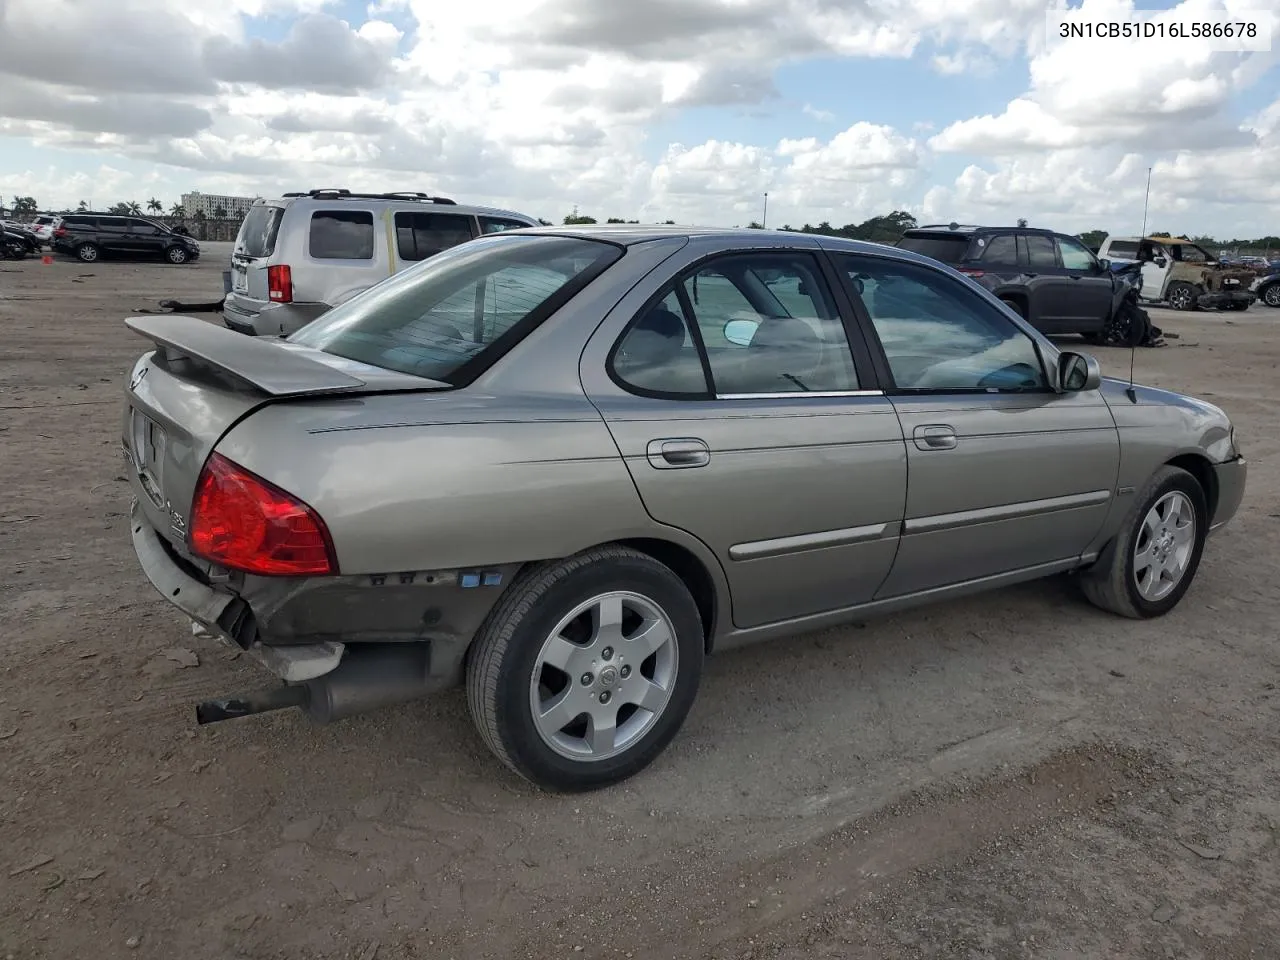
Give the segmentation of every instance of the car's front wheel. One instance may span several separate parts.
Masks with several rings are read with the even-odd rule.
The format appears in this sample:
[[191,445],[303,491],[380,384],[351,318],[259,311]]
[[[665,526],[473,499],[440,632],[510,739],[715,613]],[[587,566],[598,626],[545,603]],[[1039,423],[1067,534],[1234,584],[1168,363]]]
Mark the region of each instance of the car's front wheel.
[[1265,289],[1261,298],[1263,303],[1270,307],[1280,307],[1280,283],[1274,283]]
[[165,253],[166,258],[171,264],[178,265],[185,264],[189,258],[186,249],[177,245],[169,247]]
[[1181,281],[1171,285],[1168,291],[1168,304],[1173,309],[1183,311],[1196,310],[1199,293],[1196,287],[1187,282]]
[[1197,480],[1185,470],[1166,465],[1156,472],[1137,497],[1120,531],[1093,566],[1082,573],[1081,584],[1086,597],[1099,608],[1138,620],[1160,616],[1172,610],[1190,587],[1198,568],[1209,522],[1205,493]]
[[467,689],[471,715],[485,743],[502,762],[533,783],[552,790],[587,790],[619,782],[639,772],[654,760],[677,733],[691,707],[699,685],[704,654],[704,636],[698,608],[684,583],[667,567],[644,554],[620,546],[606,546],[524,571],[508,590],[478,633],[468,664]]

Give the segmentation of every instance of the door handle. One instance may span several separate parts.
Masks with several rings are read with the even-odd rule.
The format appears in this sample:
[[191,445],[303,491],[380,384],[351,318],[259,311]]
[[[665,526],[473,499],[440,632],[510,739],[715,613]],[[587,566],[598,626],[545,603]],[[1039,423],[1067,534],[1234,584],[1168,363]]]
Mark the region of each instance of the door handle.
[[696,468],[707,465],[710,461],[710,449],[705,442],[697,438],[670,438],[650,441],[647,446],[646,455],[649,462],[656,469]]
[[915,428],[913,432],[913,439],[916,446],[922,450],[939,450],[952,449],[957,446],[957,437],[953,428],[948,425],[923,425]]

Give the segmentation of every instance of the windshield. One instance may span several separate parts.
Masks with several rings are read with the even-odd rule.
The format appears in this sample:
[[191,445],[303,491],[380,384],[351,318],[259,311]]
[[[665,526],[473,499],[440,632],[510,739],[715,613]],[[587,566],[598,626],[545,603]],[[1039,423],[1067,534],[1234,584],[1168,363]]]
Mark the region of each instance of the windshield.
[[381,282],[325,314],[290,337],[290,341],[359,362],[461,386],[496,359],[622,255],[622,249],[614,244],[589,239],[492,234],[446,250]]
[[925,235],[916,234],[904,236],[896,245],[900,248],[923,255],[947,264],[955,264],[962,260],[969,245],[970,236],[949,234]]

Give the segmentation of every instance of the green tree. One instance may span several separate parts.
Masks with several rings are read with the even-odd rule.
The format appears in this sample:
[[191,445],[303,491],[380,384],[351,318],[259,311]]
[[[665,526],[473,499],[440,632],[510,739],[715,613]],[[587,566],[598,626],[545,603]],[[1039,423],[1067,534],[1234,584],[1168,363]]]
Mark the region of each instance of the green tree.
[[226,208],[220,204],[215,207],[213,214],[214,218],[219,220],[226,219],[228,215]]
[[180,203],[174,203],[170,209],[169,216],[176,218],[183,218],[185,215],[185,211],[184,206]]
[[78,212],[87,212],[89,208],[87,202],[83,199],[78,202],[77,209]]
[[39,211],[39,207],[35,198],[30,196],[15,196],[12,205],[12,214],[15,219],[32,219]]
[[163,204],[156,198],[152,197],[147,201],[146,205],[148,212],[160,214],[163,210]]
[[1109,234],[1107,230],[1095,229],[1078,234],[1077,238],[1081,240],[1086,246],[1095,251],[1099,249]]

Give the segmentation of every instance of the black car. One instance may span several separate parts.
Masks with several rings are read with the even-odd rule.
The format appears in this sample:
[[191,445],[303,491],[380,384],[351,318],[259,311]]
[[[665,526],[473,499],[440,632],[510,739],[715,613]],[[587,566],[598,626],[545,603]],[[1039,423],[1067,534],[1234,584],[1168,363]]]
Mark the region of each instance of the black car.
[[1263,276],[1253,291],[1257,296],[1258,300],[1270,307],[1280,307],[1280,270],[1272,270]]
[[1092,337],[1101,336],[1113,314],[1121,281],[1114,277],[1107,262],[1096,257],[1080,239],[1049,230],[1027,227],[966,226],[954,224],[917,227],[907,231],[897,246],[948,264],[989,289],[1039,330],[1050,335],[1077,333]]
[[145,218],[108,214],[77,213],[63,216],[52,236],[54,249],[77,257],[84,262],[95,262],[103,257],[142,258],[160,257],[173,264],[181,264],[198,259],[200,252],[199,243],[188,236],[177,233],[162,224]]
[[28,230],[5,225],[0,227],[0,259],[22,259],[30,255],[36,255],[41,251],[42,246],[38,238]]

